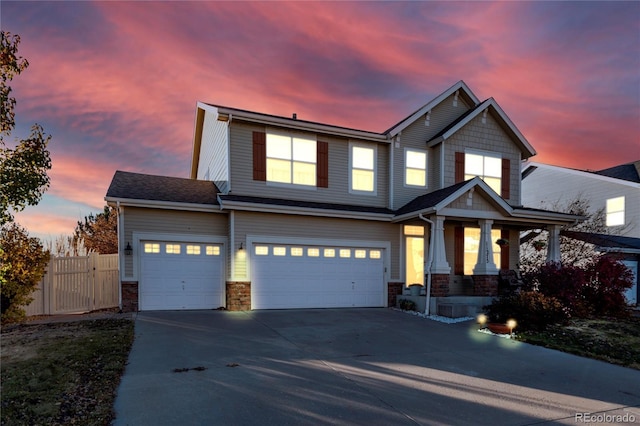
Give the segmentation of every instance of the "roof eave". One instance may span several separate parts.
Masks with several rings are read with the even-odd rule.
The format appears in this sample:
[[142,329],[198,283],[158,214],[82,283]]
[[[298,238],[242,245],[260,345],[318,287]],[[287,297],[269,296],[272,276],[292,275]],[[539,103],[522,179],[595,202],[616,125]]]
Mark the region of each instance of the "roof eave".
[[318,132],[346,138],[354,138],[383,143],[390,143],[388,137],[384,134],[340,127],[294,119],[263,114],[247,111],[224,107],[217,107],[217,111],[220,116],[227,116],[232,115],[234,120],[240,120],[270,126],[278,126],[296,130]]
[[274,204],[257,203],[241,201],[224,200],[219,197],[219,201],[223,210],[232,210],[271,213],[326,217],[358,219],[381,221],[389,222],[393,218],[393,214],[363,212],[305,207],[285,206]]
[[119,205],[126,207],[156,208],[161,209],[206,212],[214,212],[218,213],[221,212],[221,207],[216,204],[203,204],[154,200],[146,200],[115,197],[110,197],[108,196],[104,198],[108,205],[113,206]]

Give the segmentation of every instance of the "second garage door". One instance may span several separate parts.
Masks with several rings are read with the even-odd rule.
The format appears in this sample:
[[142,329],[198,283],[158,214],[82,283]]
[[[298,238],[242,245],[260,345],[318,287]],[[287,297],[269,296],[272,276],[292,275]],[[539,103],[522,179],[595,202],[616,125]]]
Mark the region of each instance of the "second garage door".
[[140,271],[141,275],[139,300],[140,310],[172,310],[195,309],[213,309],[224,306],[224,266],[222,244],[212,244],[163,241],[141,241]]
[[261,309],[364,307],[385,307],[384,262],[384,249],[363,247],[314,246],[267,244],[253,244],[251,256],[252,280],[252,309]]

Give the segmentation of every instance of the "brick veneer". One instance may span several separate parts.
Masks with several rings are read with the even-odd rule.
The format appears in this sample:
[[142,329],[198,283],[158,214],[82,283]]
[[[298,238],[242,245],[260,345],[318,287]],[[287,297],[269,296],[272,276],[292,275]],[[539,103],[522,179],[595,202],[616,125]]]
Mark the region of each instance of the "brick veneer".
[[474,291],[474,296],[498,296],[498,275],[473,275]]
[[448,296],[449,292],[450,276],[447,274],[433,274],[431,277],[431,297],[443,297]]
[[228,281],[226,284],[226,308],[230,311],[246,311],[251,310],[251,282],[242,282]]
[[402,294],[404,283],[402,282],[388,282],[388,307],[396,307],[397,296]]
[[121,281],[122,301],[122,312],[138,312],[138,297],[139,293],[138,288],[138,281]]

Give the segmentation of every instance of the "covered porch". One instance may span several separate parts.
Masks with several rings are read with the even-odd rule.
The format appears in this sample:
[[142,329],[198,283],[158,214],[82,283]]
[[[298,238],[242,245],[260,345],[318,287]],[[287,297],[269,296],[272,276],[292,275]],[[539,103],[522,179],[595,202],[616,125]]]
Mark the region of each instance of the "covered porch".
[[453,317],[473,316],[499,294],[500,288],[500,271],[517,271],[519,262],[519,244],[521,232],[533,229],[544,229],[548,230],[547,261],[560,261],[560,227],[581,220],[581,216],[510,206],[477,177],[469,181],[418,198],[413,206],[405,206],[395,219],[402,225],[404,257],[405,284],[398,299],[412,300],[421,312]]

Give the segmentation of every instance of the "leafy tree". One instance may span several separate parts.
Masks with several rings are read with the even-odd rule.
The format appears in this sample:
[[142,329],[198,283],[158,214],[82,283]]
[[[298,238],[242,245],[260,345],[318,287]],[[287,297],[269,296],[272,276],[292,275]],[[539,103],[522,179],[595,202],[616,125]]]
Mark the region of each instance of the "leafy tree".
[[90,214],[89,216],[85,216],[84,221],[78,221],[74,233],[74,239],[77,244],[80,240],[84,242],[84,246],[87,250],[96,252],[102,254],[113,254],[118,252],[117,223],[117,213],[115,209],[105,205],[103,212],[96,215]]
[[22,308],[33,300],[30,296],[42,278],[49,258],[49,252],[44,250],[40,240],[29,236],[27,230],[15,223],[3,225],[0,235],[0,270],[1,320],[3,324],[22,319],[25,314]]
[[50,183],[50,179],[47,173],[51,168],[50,152],[46,149],[52,136],[45,135],[41,126],[35,124],[28,139],[16,141],[15,148],[7,147],[5,140],[11,133],[15,126],[15,110],[16,100],[11,95],[10,81],[28,67],[28,61],[17,54],[20,37],[0,30],[0,223],[1,227],[0,265],[1,322],[5,322],[19,319],[24,316],[23,306],[31,301],[30,295],[35,289],[37,284],[42,278],[50,253],[43,249],[41,242],[36,238],[29,237],[27,230],[14,223],[13,211],[21,211],[28,205],[37,205]]
[[0,143],[0,199],[0,225],[13,221],[13,215],[11,211],[21,211],[28,205],[36,205],[41,199],[43,194],[50,185],[50,179],[47,173],[51,168],[51,159],[47,146],[51,139],[51,135],[46,135],[40,125],[36,124],[32,126],[29,138],[18,141],[14,149],[7,147],[5,137],[9,136],[15,126],[15,110],[16,100],[11,95],[11,88],[9,84],[13,77],[20,74],[28,65],[28,61],[17,55],[17,47],[21,39],[18,35],[12,36],[9,32],[1,31],[0,36]]

